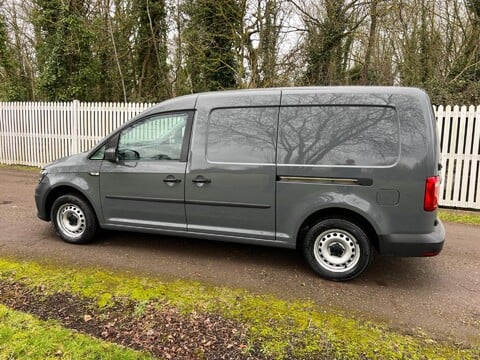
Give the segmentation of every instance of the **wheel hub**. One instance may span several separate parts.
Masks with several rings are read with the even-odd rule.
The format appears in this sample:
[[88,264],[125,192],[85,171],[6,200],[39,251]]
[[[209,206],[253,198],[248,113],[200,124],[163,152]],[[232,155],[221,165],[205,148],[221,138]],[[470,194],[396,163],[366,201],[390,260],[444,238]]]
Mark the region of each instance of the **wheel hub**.
[[73,214],[69,214],[67,217],[68,221],[71,226],[76,226],[78,223],[78,217]]
[[328,249],[331,256],[341,258],[344,254],[346,249],[345,248],[341,243],[337,243],[337,242],[330,245],[329,245]]
[[338,229],[331,229],[323,232],[316,239],[314,245],[314,255],[320,266],[330,271],[337,272],[343,272],[351,270],[357,265],[360,258],[360,247],[355,237],[347,231]]
[[80,238],[85,231],[86,227],[86,222],[85,215],[82,209],[78,206],[74,204],[64,204],[60,206],[57,212],[57,222],[59,230],[67,236],[73,238]]

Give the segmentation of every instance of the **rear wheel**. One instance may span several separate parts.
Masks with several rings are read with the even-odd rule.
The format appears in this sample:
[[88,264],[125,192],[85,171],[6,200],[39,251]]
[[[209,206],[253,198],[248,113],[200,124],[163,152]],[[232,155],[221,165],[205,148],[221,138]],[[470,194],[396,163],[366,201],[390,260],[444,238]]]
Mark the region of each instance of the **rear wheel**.
[[321,220],[308,230],[306,234],[303,249],[305,258],[313,270],[322,277],[330,280],[339,281],[343,281],[350,280],[360,275],[368,266],[371,262],[372,258],[372,247],[365,231],[356,224],[345,219],[337,218],[329,218]]
[[77,244],[83,244],[92,241],[97,230],[97,222],[93,211],[88,203],[84,199],[72,194],[68,194],[59,197],[54,202],[51,211],[51,218],[57,235],[67,242]]

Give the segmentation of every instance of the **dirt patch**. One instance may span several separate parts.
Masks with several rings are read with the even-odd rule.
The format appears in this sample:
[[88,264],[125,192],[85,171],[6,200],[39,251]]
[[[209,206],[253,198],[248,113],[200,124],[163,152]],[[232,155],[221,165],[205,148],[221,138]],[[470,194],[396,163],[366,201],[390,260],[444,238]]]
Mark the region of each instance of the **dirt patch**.
[[48,294],[41,288],[32,290],[19,283],[0,282],[0,303],[13,309],[33,314],[44,320],[54,319],[60,321],[63,326],[112,342],[135,349],[147,351],[157,357],[169,359],[263,359],[257,348],[248,343],[246,330],[242,325],[219,316],[194,313],[186,315],[179,313],[176,309],[160,303],[123,303],[118,301],[112,306],[100,309],[92,301],[67,293]]

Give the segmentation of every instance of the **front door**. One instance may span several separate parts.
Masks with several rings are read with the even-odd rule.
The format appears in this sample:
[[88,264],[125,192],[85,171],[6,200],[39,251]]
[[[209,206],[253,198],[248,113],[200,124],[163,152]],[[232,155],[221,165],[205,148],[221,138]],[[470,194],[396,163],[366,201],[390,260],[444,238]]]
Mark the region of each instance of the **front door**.
[[118,138],[117,151],[118,158],[117,162],[103,161],[100,173],[100,187],[103,214],[106,224],[129,228],[161,229],[175,231],[186,231],[184,195],[184,186],[188,140],[188,129],[190,125],[191,113],[179,113],[157,114],[138,121],[121,131]]

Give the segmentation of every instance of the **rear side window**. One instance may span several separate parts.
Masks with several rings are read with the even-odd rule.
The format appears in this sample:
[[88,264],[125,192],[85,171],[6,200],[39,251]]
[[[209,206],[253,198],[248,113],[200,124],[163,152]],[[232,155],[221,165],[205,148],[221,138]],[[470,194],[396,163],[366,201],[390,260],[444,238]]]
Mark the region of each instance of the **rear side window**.
[[277,130],[278,108],[262,107],[251,107],[247,108],[230,108],[214,109],[210,114],[208,122],[207,148],[206,150],[208,162],[234,163],[271,164],[275,163],[275,139],[277,135]]
[[293,106],[281,108],[278,144],[278,164],[287,164],[355,166],[387,166],[392,165],[397,161],[399,154],[399,123],[395,109],[390,107],[368,106]]

